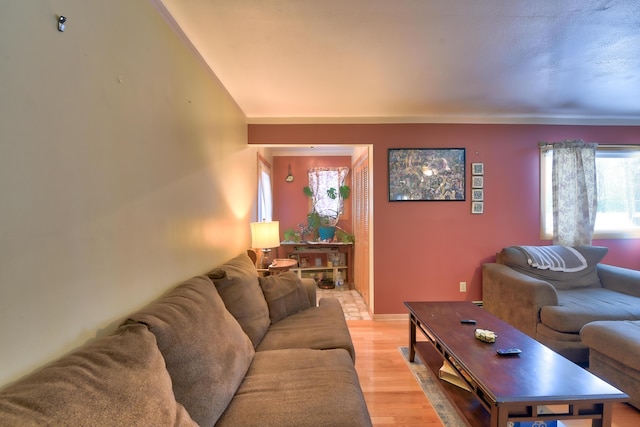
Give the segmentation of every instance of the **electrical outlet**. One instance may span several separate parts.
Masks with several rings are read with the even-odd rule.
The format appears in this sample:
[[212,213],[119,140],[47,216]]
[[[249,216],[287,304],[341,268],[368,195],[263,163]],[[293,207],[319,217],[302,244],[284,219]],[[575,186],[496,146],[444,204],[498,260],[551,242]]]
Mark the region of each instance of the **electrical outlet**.
[[467,290],[467,283],[465,282],[460,282],[460,292],[466,292]]

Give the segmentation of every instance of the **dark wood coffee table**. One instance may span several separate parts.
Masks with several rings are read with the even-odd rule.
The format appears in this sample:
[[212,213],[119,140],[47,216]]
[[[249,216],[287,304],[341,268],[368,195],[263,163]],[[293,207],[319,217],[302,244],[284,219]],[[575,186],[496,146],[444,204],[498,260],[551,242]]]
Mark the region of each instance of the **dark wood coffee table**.
[[[508,422],[543,420],[591,419],[594,427],[607,427],[611,425],[613,403],[629,400],[629,396],[501,320],[471,302],[404,302],[410,313],[410,327],[409,350],[411,363],[417,352],[424,363],[437,376],[444,359],[451,360],[465,376],[471,392],[440,380],[445,392],[456,408],[471,426],[507,427]],[[475,328],[492,330],[497,333],[496,343],[484,343],[474,337]],[[500,356],[495,351],[500,348],[519,348],[523,353],[515,356]],[[418,328],[424,335],[425,341],[416,341],[416,332]],[[462,319],[475,319],[477,324],[461,324]],[[553,409],[553,414],[549,414],[549,408]]]

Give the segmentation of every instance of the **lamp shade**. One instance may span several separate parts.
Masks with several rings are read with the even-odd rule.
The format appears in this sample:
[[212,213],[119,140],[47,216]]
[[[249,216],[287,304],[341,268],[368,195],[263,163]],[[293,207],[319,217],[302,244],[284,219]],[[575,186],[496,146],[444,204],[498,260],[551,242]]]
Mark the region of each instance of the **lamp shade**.
[[280,246],[279,225],[279,221],[273,221],[269,222],[252,222],[250,223],[252,239],[252,248],[272,248]]

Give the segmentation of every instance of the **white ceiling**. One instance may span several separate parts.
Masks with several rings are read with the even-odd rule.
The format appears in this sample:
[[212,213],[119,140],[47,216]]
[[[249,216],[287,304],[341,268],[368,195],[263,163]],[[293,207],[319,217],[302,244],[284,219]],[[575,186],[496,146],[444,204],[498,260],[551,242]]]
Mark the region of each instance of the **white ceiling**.
[[640,124],[640,0],[154,0],[160,9],[165,9],[253,123],[349,122],[582,123]]

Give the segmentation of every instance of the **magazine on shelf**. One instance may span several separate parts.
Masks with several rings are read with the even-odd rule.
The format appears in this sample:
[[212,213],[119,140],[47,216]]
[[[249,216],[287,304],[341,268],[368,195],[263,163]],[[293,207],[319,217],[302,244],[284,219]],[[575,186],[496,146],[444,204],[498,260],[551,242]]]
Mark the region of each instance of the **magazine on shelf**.
[[439,370],[439,376],[441,380],[448,382],[456,386],[468,391],[472,391],[469,385],[460,375],[457,370],[453,367],[449,361],[445,360],[442,366]]

